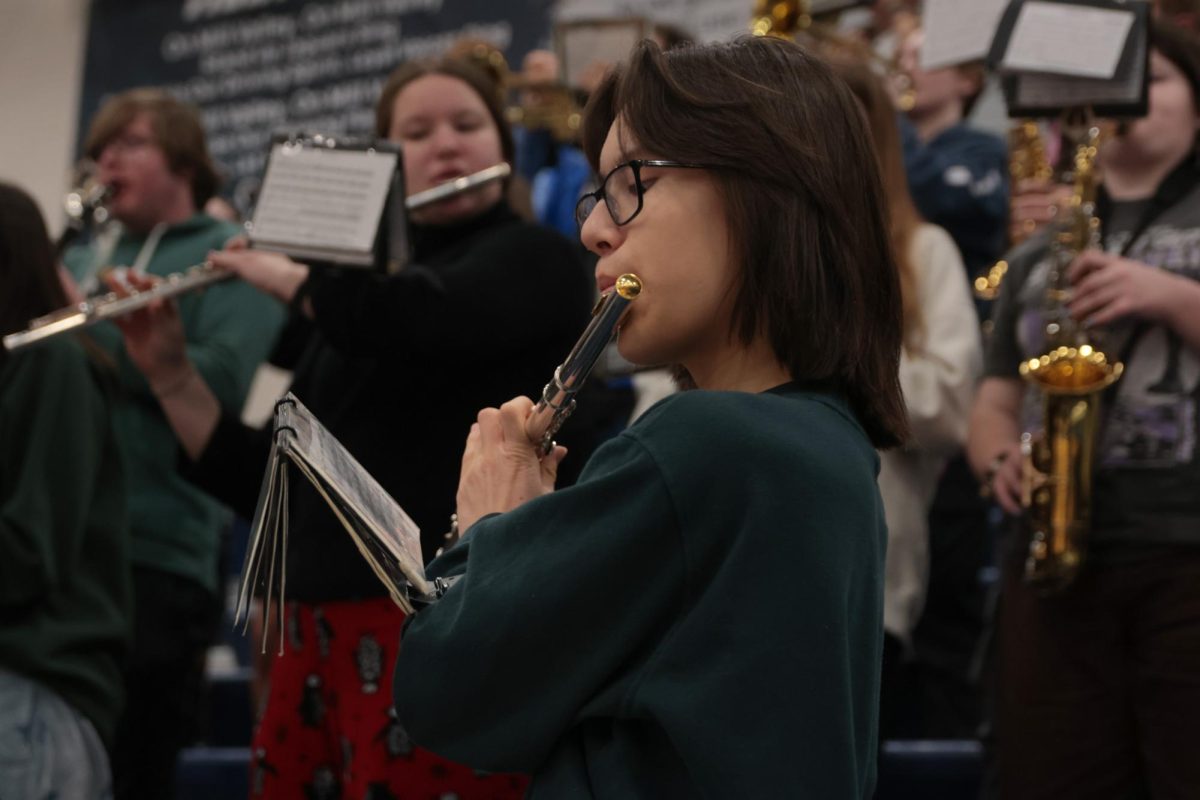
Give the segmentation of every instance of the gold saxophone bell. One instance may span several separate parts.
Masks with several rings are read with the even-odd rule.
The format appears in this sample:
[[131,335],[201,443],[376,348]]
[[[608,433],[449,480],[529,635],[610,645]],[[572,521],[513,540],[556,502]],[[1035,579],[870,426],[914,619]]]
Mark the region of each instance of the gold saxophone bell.
[[1022,442],[1023,468],[1022,503],[1030,511],[1032,530],[1025,570],[1025,581],[1048,593],[1068,586],[1082,565],[1089,526],[1092,491],[1092,469],[1101,392],[1123,375],[1122,363],[1108,363],[1105,354],[1085,345],[1078,347],[1062,347],[1020,365],[1021,377],[1039,387],[1044,396],[1044,431],[1039,438],[1026,433]]
[[1091,340],[1091,334],[1071,317],[1064,304],[1070,295],[1066,272],[1071,262],[1085,249],[1098,245],[1099,234],[1094,202],[1097,182],[1094,168],[1100,131],[1093,126],[1077,149],[1074,162],[1074,187],[1068,211],[1060,220],[1051,251],[1052,269],[1046,290],[1047,336],[1052,346],[1048,353],[1020,364],[1020,376],[1041,390],[1043,431],[1037,436],[1027,432],[1022,438],[1022,504],[1032,532],[1023,577],[1043,594],[1060,590],[1073,581],[1083,563],[1090,524],[1093,489],[1093,475],[1101,393],[1122,376],[1123,364],[1111,361]]

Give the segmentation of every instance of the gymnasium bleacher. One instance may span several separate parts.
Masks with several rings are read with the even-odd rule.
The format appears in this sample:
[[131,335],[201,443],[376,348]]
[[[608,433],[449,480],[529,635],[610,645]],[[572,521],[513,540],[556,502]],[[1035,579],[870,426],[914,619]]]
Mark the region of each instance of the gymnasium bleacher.
[[[250,668],[242,663],[210,670],[207,692],[207,719],[201,739],[182,754],[177,775],[178,800],[219,800],[247,797],[249,788],[251,752],[249,747],[251,731]],[[982,769],[981,745],[974,740],[948,741],[893,741],[883,743],[876,800],[967,800],[978,795]],[[247,647],[234,638],[240,636],[227,627],[225,654],[235,650],[243,658]]]

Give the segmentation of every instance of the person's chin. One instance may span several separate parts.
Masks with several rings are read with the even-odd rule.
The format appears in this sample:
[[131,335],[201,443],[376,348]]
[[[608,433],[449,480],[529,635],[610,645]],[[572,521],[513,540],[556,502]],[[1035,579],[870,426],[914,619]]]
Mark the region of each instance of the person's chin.
[[107,208],[110,215],[118,219],[123,221],[132,216],[136,216],[137,208],[135,204],[128,202],[126,198],[122,197],[115,201],[108,204]]
[[645,341],[639,336],[640,330],[632,329],[623,324],[617,335],[616,344],[618,352],[623,359],[639,367],[652,366],[663,363],[651,343]]
[[476,198],[465,196],[452,198],[429,209],[427,219],[430,224],[438,224],[443,225],[456,223],[474,216],[483,210],[480,203]]
[[145,214],[140,212],[143,211],[137,207],[123,206],[113,206],[109,208],[109,215],[126,227],[135,230],[139,230],[145,226],[143,218]]

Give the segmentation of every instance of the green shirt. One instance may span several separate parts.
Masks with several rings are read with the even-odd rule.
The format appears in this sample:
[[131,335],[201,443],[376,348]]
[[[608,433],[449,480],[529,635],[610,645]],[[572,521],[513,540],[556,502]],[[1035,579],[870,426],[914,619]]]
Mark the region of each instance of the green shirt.
[[50,688],[92,721],[104,742],[111,743],[123,696],[121,666],[130,638],[131,593],[124,485],[117,445],[111,423],[111,405],[78,341],[60,338],[11,356],[0,367],[0,667],[19,673]]
[[790,385],[762,394],[690,391],[666,399],[594,454],[577,484],[475,524],[462,543],[430,565],[429,576],[463,575],[439,602],[412,617],[403,638],[395,674],[395,701],[400,720],[416,743],[479,769],[533,773],[530,798],[774,797],[869,798],[874,788],[882,627],[882,583],[886,531],[876,480],[879,458],[843,400]]
[[[216,591],[219,534],[229,521],[229,513],[220,504],[181,477],[176,470],[179,448],[170,426],[140,372],[127,356],[119,330],[110,322],[91,328],[94,338],[115,361],[123,394],[114,418],[128,473],[130,521],[134,563],[185,577]],[[179,297],[178,302],[188,344],[188,355],[225,410],[238,416],[257,366],[269,354],[284,317],[284,307],[243,282],[231,280]],[[210,250],[220,249],[239,227],[199,214],[165,229],[144,269],[149,274],[164,276],[203,262]],[[148,237],[123,233],[107,261],[112,266],[131,266],[137,261]],[[67,267],[81,281],[95,271],[96,254],[87,248],[68,252]]]

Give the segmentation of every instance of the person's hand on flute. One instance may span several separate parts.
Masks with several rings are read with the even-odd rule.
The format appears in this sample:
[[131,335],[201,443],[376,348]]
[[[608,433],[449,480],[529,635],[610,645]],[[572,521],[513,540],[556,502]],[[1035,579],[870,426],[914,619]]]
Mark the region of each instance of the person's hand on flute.
[[[169,299],[153,299],[144,307],[114,320],[123,335],[126,351],[131,361],[145,377],[151,392],[158,401],[189,458],[196,461],[203,452],[220,418],[219,402],[195,367],[187,353],[187,343],[182,322],[175,300]],[[111,275],[104,278],[108,288],[119,296],[127,296],[133,291],[148,291],[156,285],[157,279],[128,270],[121,276]]]
[[214,267],[232,272],[246,282],[283,303],[290,305],[300,287],[309,278],[310,266],[295,261],[283,254],[250,248],[246,239],[240,236],[229,241],[224,250],[210,252],[207,257]]
[[517,397],[497,408],[486,408],[481,411],[467,438],[457,495],[457,515],[459,531],[465,532],[484,515],[509,511],[532,499],[553,492],[558,468],[568,449],[558,445],[548,454],[542,457],[539,445],[529,439],[525,426],[534,403],[527,397]]

